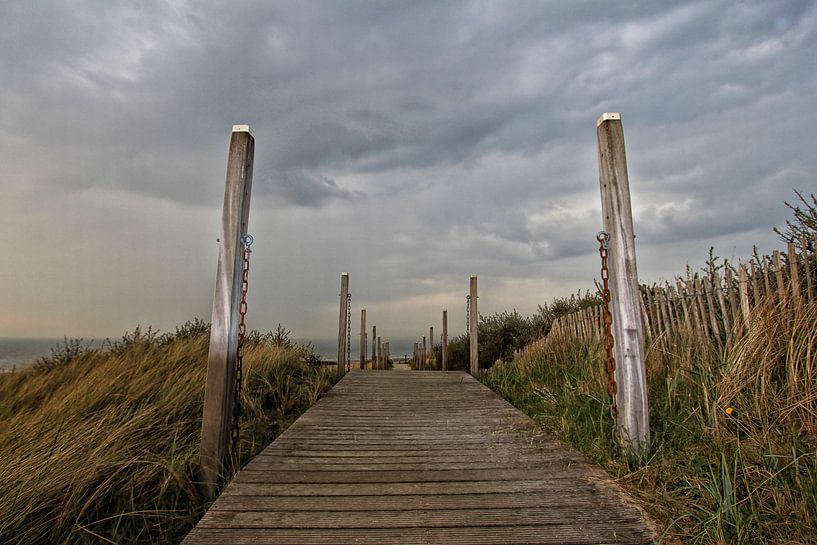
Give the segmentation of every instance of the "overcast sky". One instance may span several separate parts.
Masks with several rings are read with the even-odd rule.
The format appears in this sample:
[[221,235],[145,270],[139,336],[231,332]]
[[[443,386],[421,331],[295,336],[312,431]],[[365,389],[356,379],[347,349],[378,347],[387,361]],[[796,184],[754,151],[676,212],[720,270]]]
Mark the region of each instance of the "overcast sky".
[[479,274],[482,313],[515,308],[526,314],[556,296],[592,287],[599,265],[595,235],[601,224],[595,121],[603,111],[621,112],[626,138],[641,278],[650,283],[702,263],[711,244],[723,257],[748,257],[753,243],[767,252],[778,244],[771,228],[789,217],[783,201],[795,198],[792,190],[817,191],[817,8],[812,1],[700,2],[519,1],[445,2],[62,1],[20,0],[0,3],[0,336],[116,336],[140,323],[168,330],[192,317],[210,317],[230,126],[250,123],[257,141],[250,227],[254,236],[248,326],[266,330],[281,322],[302,339],[336,336],[339,273],[350,271],[355,333],[361,304],[386,337],[416,337],[438,322],[441,308],[449,308],[452,334],[463,330],[469,274]]

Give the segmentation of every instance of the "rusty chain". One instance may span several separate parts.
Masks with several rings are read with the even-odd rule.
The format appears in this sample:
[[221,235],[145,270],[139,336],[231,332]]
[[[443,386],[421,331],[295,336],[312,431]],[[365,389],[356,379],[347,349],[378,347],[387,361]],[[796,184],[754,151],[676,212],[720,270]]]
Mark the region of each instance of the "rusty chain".
[[240,434],[241,404],[241,393],[243,378],[243,367],[244,345],[246,330],[245,318],[247,310],[247,302],[246,298],[249,285],[249,260],[251,251],[250,247],[254,240],[252,235],[244,234],[240,239],[243,249],[243,259],[241,293],[241,299],[239,308],[240,320],[239,319],[236,359],[236,373],[231,433],[231,450],[234,461],[238,462],[238,447]]
[[614,340],[612,332],[612,315],[610,311],[610,307],[611,295],[609,285],[608,252],[610,236],[607,232],[601,231],[597,234],[596,238],[599,243],[599,252],[601,259],[601,276],[603,284],[602,294],[603,306],[603,318],[605,330],[605,339],[604,343],[607,358],[606,363],[606,367],[608,375],[608,393],[610,397],[610,413],[615,423],[617,421],[618,413],[616,400],[617,390],[617,384],[615,378],[616,361],[613,354]]
[[470,323],[471,301],[471,296],[470,294],[466,296],[467,305],[466,303],[466,334],[470,336]]
[[351,301],[352,297],[351,293],[347,293],[347,313],[346,336],[346,370],[348,373],[351,369]]

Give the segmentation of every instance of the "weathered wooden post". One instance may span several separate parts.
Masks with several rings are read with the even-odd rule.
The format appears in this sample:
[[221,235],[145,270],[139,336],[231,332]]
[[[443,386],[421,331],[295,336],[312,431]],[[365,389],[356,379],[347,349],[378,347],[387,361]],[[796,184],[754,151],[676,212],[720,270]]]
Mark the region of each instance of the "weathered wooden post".
[[622,123],[618,113],[605,113],[597,120],[597,132],[603,224],[609,238],[609,280],[611,296],[610,309],[612,316],[614,343],[614,356],[617,363],[615,371],[617,390],[615,397],[617,408],[617,426],[620,439],[636,455],[646,454],[650,439],[648,397],[644,356],[644,343],[639,300],[640,294],[638,280],[630,193]]
[[429,358],[429,369],[434,370],[436,369],[436,359],[434,349],[435,344],[434,343],[434,330],[433,326],[430,326],[429,331],[429,347],[430,351]]
[[442,310],[442,338],[441,342],[442,356],[442,370],[447,372],[448,368],[448,356],[447,352],[448,346],[448,333],[447,314],[447,310]]
[[372,325],[372,330],[372,369],[376,369],[377,363],[377,354],[376,345],[377,341],[376,330],[376,325]]
[[359,369],[366,369],[366,308],[362,309],[361,310],[360,342]]
[[228,464],[236,384],[236,367],[240,314],[240,306],[244,268],[242,238],[247,232],[252,181],[254,150],[254,139],[248,125],[235,125],[233,129],[229,148],[213,307],[212,313],[201,438],[201,480],[206,495],[210,498],[215,497]]
[[386,340],[384,344],[384,362],[383,369],[387,369],[388,367],[388,363],[390,360],[390,341]]
[[377,339],[377,369],[381,370],[384,368],[383,365],[383,359],[382,344],[381,339],[379,336]]
[[346,351],[347,327],[348,317],[348,294],[349,276],[347,272],[343,272],[341,276],[340,293],[339,324],[337,354],[337,372],[342,375],[345,371]]
[[416,371],[419,368],[418,361],[418,354],[419,350],[418,346],[418,342],[415,341],[413,344],[413,349],[414,347],[413,354],[413,359]]
[[470,359],[470,374],[475,377],[479,372],[478,347],[478,300],[477,275],[471,275],[470,280],[470,306],[469,327],[470,347],[469,345]]

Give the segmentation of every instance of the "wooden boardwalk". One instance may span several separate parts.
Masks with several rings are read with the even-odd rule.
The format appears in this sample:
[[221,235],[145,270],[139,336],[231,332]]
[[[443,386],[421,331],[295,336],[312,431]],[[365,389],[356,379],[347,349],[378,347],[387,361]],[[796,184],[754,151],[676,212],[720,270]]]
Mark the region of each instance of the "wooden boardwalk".
[[471,544],[651,544],[655,535],[640,511],[601,471],[590,466],[581,455],[556,440],[536,435],[531,421],[468,374],[456,372],[353,371],[237,475],[182,544],[186,545],[223,544]]

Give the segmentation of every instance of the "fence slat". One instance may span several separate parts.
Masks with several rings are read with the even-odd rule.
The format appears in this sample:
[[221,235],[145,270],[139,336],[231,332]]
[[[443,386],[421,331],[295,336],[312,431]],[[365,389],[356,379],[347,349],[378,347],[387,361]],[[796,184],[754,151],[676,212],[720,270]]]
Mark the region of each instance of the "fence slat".
[[796,306],[799,307],[802,305],[800,280],[799,277],[798,256],[795,250],[794,242],[789,242],[787,247],[790,273],[792,296]]
[[778,297],[780,302],[784,301],[786,297],[786,293],[783,274],[783,269],[780,251],[776,250],[773,253],[773,258],[775,270],[775,276],[777,284]]
[[739,281],[740,303],[744,324],[748,332],[750,323],[750,312],[748,292],[748,277],[746,268],[744,264],[739,263]]
[[803,258],[804,274],[806,281],[806,294],[807,300],[810,304],[814,299],[814,287],[812,279],[811,266],[811,257],[808,250],[808,242],[806,237],[802,236],[800,240],[801,244],[801,254]]

